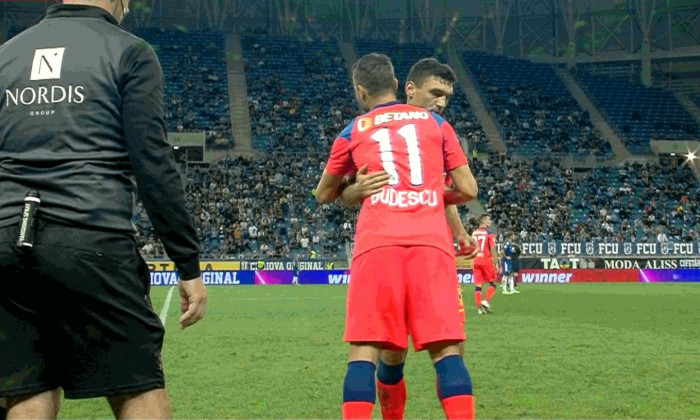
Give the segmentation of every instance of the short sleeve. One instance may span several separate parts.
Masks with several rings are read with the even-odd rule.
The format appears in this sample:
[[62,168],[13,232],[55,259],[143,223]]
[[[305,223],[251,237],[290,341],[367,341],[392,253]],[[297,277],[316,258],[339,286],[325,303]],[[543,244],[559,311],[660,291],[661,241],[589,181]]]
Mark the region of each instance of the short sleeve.
[[336,176],[343,176],[354,170],[354,165],[350,151],[350,142],[347,138],[339,137],[334,141],[329,159],[326,165],[325,171],[331,175]]

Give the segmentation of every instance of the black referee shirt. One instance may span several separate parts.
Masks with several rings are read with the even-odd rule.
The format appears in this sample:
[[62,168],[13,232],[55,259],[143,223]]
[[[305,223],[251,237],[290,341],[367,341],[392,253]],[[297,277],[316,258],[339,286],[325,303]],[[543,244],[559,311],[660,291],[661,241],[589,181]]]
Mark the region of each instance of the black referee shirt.
[[199,274],[199,246],[192,220],[185,207],[184,183],[174,164],[171,147],[167,142],[164,115],[162,70],[152,47],[145,41],[123,30],[109,13],[98,7],[75,5],[55,5],[50,8],[44,20],[0,46],[0,228],[19,223],[24,196],[33,188],[41,193],[41,215],[47,220],[84,227],[134,233],[133,219],[136,189],[169,256],[176,264],[183,279],[191,279]]

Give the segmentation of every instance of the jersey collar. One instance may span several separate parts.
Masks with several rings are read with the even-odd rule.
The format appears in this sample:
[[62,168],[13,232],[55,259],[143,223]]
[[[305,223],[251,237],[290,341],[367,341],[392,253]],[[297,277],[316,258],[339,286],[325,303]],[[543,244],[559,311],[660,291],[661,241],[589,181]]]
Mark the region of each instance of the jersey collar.
[[392,101],[390,102],[389,102],[377,105],[372,108],[372,110],[383,107],[385,107],[400,104],[402,103],[398,101]]
[[112,15],[102,8],[94,6],[73,4],[57,4],[49,7],[47,12],[46,19],[71,17],[86,18],[102,18],[113,24],[118,25],[118,21]]

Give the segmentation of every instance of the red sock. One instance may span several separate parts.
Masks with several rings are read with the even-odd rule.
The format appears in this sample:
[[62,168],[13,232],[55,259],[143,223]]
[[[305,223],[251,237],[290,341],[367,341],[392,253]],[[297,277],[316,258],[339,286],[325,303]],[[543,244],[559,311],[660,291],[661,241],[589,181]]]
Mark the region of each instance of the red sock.
[[496,288],[493,286],[489,286],[486,293],[486,300],[489,301],[490,301],[494,294],[495,294]]
[[475,291],[475,299],[477,307],[477,308],[481,308],[482,306],[481,301],[482,303],[482,291],[478,290],[480,291]]
[[343,419],[371,419],[372,413],[374,407],[374,403],[369,402],[365,401],[350,401],[348,402],[344,402],[342,408]]
[[383,420],[392,419],[404,419],[406,396],[406,385],[403,377],[398,383],[391,385],[377,380],[377,388],[382,416]]
[[474,409],[474,401],[472,395],[458,395],[446,398],[441,401],[447,420],[460,419],[472,420],[475,418]]

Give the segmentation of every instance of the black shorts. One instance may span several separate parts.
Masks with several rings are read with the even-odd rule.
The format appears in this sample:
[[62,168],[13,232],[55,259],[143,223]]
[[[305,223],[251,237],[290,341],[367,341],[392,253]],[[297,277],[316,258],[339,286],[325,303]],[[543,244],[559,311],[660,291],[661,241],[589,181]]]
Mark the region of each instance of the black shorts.
[[139,253],[133,235],[84,229],[40,222],[32,250],[26,253],[16,248],[18,227],[0,228],[0,361],[0,398],[39,393],[62,386],[66,398],[83,398],[131,394],[164,387],[165,383],[161,360],[161,351],[164,334],[163,325],[151,306],[149,295],[150,281],[148,268]]

